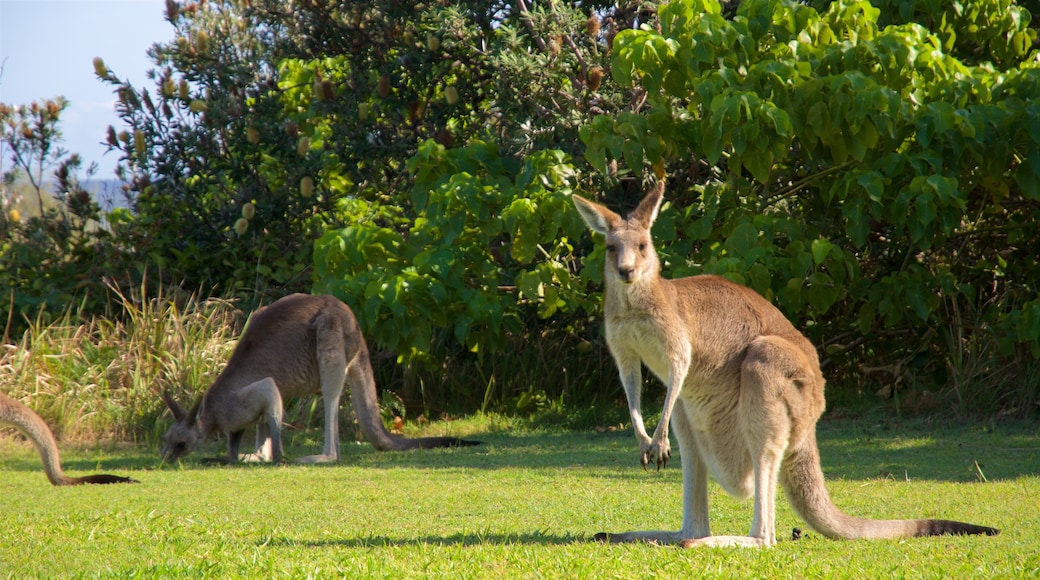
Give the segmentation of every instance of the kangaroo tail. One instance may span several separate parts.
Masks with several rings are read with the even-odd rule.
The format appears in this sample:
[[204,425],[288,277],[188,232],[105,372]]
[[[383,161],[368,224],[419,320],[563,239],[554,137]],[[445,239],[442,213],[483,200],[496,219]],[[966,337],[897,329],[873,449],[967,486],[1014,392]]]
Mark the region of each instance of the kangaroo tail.
[[869,538],[873,539],[944,535],[998,535],[1000,530],[993,528],[955,521],[926,519],[878,520],[859,518],[846,514],[833,504],[825,485],[815,434],[810,434],[798,448],[789,451],[781,470],[781,481],[787,496],[795,510],[813,529],[830,538],[845,539]]
[[32,441],[38,452],[47,478],[54,486],[67,485],[122,483],[137,483],[136,480],[104,474],[75,478],[65,475],[62,469],[57,444],[50,429],[40,416],[20,402],[0,392],[0,422],[15,426]]

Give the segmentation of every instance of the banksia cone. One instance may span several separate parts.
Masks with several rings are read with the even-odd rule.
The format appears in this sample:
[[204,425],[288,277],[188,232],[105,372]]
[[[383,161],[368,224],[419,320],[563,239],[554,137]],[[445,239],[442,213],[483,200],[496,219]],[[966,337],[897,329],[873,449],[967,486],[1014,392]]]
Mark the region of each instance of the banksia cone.
[[183,77],[179,82],[178,88],[179,94],[179,98],[183,101],[189,101],[189,87],[188,82]]
[[205,113],[208,109],[206,102],[202,100],[192,100],[188,108],[193,112],[198,113]]
[[597,39],[598,35],[600,31],[600,22],[598,17],[593,13],[591,13],[588,18],[586,22],[586,32],[593,40]]
[[242,217],[247,220],[251,220],[255,217],[256,207],[252,202],[243,205],[241,211]]
[[305,156],[309,153],[310,149],[310,141],[308,137],[305,136],[300,138],[297,144],[297,153],[301,156]]
[[445,90],[445,100],[449,105],[453,105],[457,103],[459,99],[459,95],[457,89],[453,86],[448,86]]
[[95,73],[99,78],[103,79],[107,78],[109,72],[106,65],[101,57],[95,57],[93,60],[93,64]]
[[377,84],[377,95],[381,98],[385,98],[389,96],[390,92],[390,78],[386,75],[382,75],[379,80]]
[[301,196],[305,198],[309,198],[313,196],[313,189],[314,187],[313,180],[310,176],[306,176],[301,179],[300,184],[300,190]]
[[595,66],[590,69],[588,75],[588,88],[594,92],[600,88],[604,75],[603,67]]
[[251,144],[256,144],[259,142],[260,138],[259,130],[255,127],[249,126],[246,130],[247,141]]
[[199,30],[195,37],[195,48],[198,54],[203,55],[207,54],[208,46],[208,34],[203,30]]
[[238,218],[234,224],[234,228],[235,232],[239,235],[244,235],[248,231],[249,225],[249,221],[244,218]]
[[146,148],[145,137],[143,130],[138,129],[133,132],[133,138],[135,151],[138,156],[143,156]]
[[358,116],[360,121],[364,121],[368,118],[370,110],[370,105],[367,103],[359,103],[358,108]]
[[441,42],[439,37],[431,33],[427,37],[427,46],[430,51],[435,51],[439,50]]
[[321,81],[321,92],[323,100],[327,101],[331,101],[335,100],[336,96],[336,92],[335,85],[331,82],[327,80]]

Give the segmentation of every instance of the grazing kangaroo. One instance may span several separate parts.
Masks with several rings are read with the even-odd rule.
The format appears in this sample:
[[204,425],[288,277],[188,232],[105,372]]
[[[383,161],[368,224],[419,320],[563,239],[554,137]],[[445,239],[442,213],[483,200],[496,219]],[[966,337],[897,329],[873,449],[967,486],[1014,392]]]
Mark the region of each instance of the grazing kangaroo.
[[58,448],[52,432],[42,418],[24,404],[0,392],[0,422],[12,425],[25,434],[33,443],[40,455],[46,475],[51,483],[56,486],[68,485],[125,483],[139,483],[129,478],[105,474],[98,474],[81,477],[70,477],[65,475],[61,466]]
[[[775,495],[779,480],[796,512],[814,529],[830,538],[891,538],[948,534],[998,534],[996,529],[946,520],[871,520],[848,516],[833,504],[826,489],[814,428],[824,409],[824,381],[815,348],[772,304],[750,289],[717,276],[703,275],[671,280],[663,279],[650,233],[663,199],[664,183],[659,183],[626,219],[598,204],[574,195],[575,206],[590,229],[605,236],[604,311],[606,342],[620,372],[644,469],[649,462],[664,467],[670,456],[669,427],[673,420],[682,459],[683,513],[681,530],[597,534],[596,539],[609,542],[648,541],[694,546],[738,546],[763,547],[775,544]],[[707,481],[709,471],[727,493],[741,500],[754,495],[754,513],[750,536],[710,536]],[[667,386],[661,420],[652,437],[647,434],[641,411],[641,362]]]
[[297,459],[303,463],[332,462],[339,460],[338,408],[345,382],[350,384],[352,405],[364,437],[380,451],[476,445],[481,443],[449,437],[408,438],[388,433],[381,420],[368,349],[355,317],[349,307],[334,297],[292,294],[254,313],[222,373],[194,406],[187,411],[166,393],[162,394],[176,421],[165,435],[162,456],[167,460],[186,456],[214,432],[225,432],[228,437],[227,463],[239,461],[238,450],[244,430],[255,423],[257,450],[243,459],[282,462],[281,426],[284,400],[320,392],[324,401],[325,425],[323,454]]

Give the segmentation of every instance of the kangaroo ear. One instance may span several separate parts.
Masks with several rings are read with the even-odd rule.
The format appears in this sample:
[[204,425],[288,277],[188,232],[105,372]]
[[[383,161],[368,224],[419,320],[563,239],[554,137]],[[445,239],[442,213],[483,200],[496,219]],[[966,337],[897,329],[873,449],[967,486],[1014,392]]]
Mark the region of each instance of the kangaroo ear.
[[189,425],[194,425],[201,407],[202,399],[200,398],[192,407],[187,413],[186,422]]
[[634,219],[642,225],[648,231],[658,216],[659,210],[662,203],[665,184],[661,179],[646,195],[635,210],[630,214],[630,219]]
[[572,199],[576,208],[584,221],[592,231],[605,235],[621,220],[620,216],[614,212],[599,204],[585,199],[577,195],[572,195]]
[[180,422],[187,414],[187,411],[170,395],[168,391],[163,391],[161,394],[162,398],[170,409],[176,421]]

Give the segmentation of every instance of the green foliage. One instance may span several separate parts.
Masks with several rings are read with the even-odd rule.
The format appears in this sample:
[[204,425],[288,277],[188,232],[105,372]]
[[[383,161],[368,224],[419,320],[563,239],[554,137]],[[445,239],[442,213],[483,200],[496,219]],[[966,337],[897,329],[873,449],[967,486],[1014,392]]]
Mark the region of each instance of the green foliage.
[[[135,198],[133,218],[126,223],[141,262],[160,268],[165,281],[240,296],[250,305],[289,291],[332,291],[354,307],[371,342],[402,359],[432,361],[463,352],[484,362],[483,353],[534,341],[547,331],[573,344],[584,340],[586,320],[577,313],[590,294],[576,280],[570,245],[580,231],[566,196],[581,176],[565,159],[583,153],[577,128],[592,118],[620,108],[625,96],[609,79],[609,52],[617,31],[653,15],[637,3],[532,3],[510,6],[465,0],[435,5],[365,1],[348,4],[296,3],[288,11],[282,1],[167,3],[176,39],[153,46],[155,88],[137,88],[106,69],[101,78],[116,90],[126,131],[111,130],[109,144],[122,155],[121,169]],[[444,377],[416,376],[408,369],[403,390],[423,400]],[[467,385],[482,407],[491,403],[487,366]],[[565,388],[552,384],[547,398],[556,400]]]
[[316,291],[342,296],[351,304],[372,341],[406,359],[408,355],[433,356],[446,340],[473,352],[498,352],[512,337],[522,333],[525,305],[536,304],[539,317],[572,313],[587,304],[585,289],[573,273],[572,241],[583,234],[583,227],[569,205],[575,174],[565,154],[546,150],[520,161],[502,157],[495,145],[476,141],[465,147],[450,149],[428,140],[407,164],[415,177],[410,204],[399,206],[349,199],[342,203],[341,213],[350,226],[326,233],[315,245]]
[[[121,169],[135,197],[135,225],[141,259],[158,266],[171,281],[192,288],[220,288],[257,301],[250,293],[273,295],[310,288],[311,241],[345,225],[339,211],[342,199],[406,201],[413,184],[404,163],[430,138],[448,147],[479,139],[497,144],[508,157],[519,157],[547,147],[577,153],[576,127],[591,115],[609,108],[621,94],[590,85],[591,70],[602,71],[607,59],[604,37],[617,31],[616,24],[590,35],[585,30],[589,6],[564,3],[515,9],[470,0],[441,5],[366,1],[347,4],[299,3],[286,11],[283,1],[265,0],[256,2],[167,3],[167,15],[177,38],[153,46],[155,88],[136,88],[106,69],[101,77],[120,97],[118,106],[127,131],[111,131],[109,144],[123,155]],[[552,95],[551,104],[528,98],[531,93]],[[247,205],[256,209],[248,218],[241,212]]]
[[[102,311],[107,303],[106,292],[96,290],[96,282],[105,278],[130,275],[134,268],[128,257],[126,242],[116,229],[107,227],[99,206],[80,181],[82,161],[78,154],[66,152],[61,146],[60,118],[68,103],[60,97],[15,107],[0,103],[0,140],[11,164],[0,185],[0,303],[4,304],[2,324],[4,339],[17,338],[31,321],[60,315],[71,303],[93,312]],[[27,200],[17,192],[24,184],[35,199]],[[92,165],[85,174],[89,177],[96,171]]]
[[[906,363],[928,353],[918,370],[931,382],[946,383],[962,348],[996,335],[999,354],[1012,361],[1040,354],[1034,310],[1037,297],[1040,204],[1040,75],[1028,11],[1002,0],[955,3],[923,2],[873,5],[862,1],[820,3],[820,12],[806,5],[762,0],[745,0],[729,18],[714,1],[682,0],[660,6],[660,27],[622,31],[615,40],[612,69],[616,82],[646,92],[647,107],[596,120],[581,132],[590,164],[602,171],[620,161],[637,174],[648,164],[661,174],[668,167],[671,195],[684,210],[662,250],[674,273],[714,272],[748,284],[774,300],[839,362],[838,377],[858,375],[857,363],[868,357]],[[928,344],[930,333],[949,334],[954,327],[960,339]],[[1025,411],[1026,401],[1010,406]],[[991,385],[1006,392],[1014,387]]]

